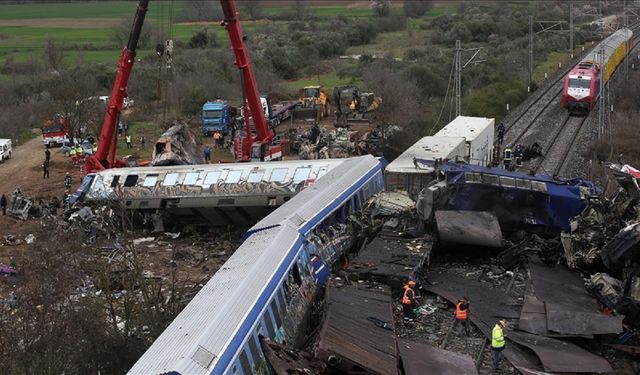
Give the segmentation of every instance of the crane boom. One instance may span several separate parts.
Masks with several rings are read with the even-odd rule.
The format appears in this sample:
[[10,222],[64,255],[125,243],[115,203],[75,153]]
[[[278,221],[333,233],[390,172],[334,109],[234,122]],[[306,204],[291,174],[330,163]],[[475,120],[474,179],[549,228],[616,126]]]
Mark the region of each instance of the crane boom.
[[[246,137],[242,141],[242,160],[247,160],[251,158],[251,149],[260,148],[260,158],[264,160],[274,158],[281,154],[281,150],[279,146],[271,146],[274,136],[270,128],[266,117],[262,107],[260,96],[252,64],[245,41],[246,39],[243,33],[237,9],[234,0],[220,0],[224,15],[224,20],[222,23],[229,35],[232,50],[235,56],[235,65],[241,70],[243,87],[244,94],[247,102],[242,104],[249,110],[245,114]],[[256,136],[252,138],[249,120],[249,115],[251,116],[256,132]],[[269,150],[265,156],[265,149]]]
[[96,153],[89,157],[85,158],[84,174],[115,167],[125,166],[125,163],[121,161],[116,161],[116,147],[117,143],[116,132],[118,121],[123,105],[123,101],[127,94],[127,87],[129,79],[135,60],[137,45],[148,6],[149,0],[140,0],[137,7],[127,45],[123,50],[119,60],[113,88],[107,107],[100,134]]

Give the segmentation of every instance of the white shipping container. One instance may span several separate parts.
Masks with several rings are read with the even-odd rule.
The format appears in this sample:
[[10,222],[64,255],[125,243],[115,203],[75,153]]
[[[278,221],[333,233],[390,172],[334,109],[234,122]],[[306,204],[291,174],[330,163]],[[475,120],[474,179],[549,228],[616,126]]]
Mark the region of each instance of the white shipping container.
[[467,147],[465,155],[465,160],[470,164],[486,166],[491,163],[493,152],[495,120],[492,118],[487,118],[463,116],[459,116],[439,131],[435,136],[440,137],[464,137]]

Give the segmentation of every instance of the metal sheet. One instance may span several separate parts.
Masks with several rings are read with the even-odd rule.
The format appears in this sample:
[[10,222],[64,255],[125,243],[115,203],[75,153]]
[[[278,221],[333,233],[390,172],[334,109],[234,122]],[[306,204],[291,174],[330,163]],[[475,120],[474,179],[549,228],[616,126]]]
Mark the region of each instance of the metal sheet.
[[[390,293],[387,288],[370,290],[364,289],[356,285],[339,288],[329,285],[326,294],[326,315],[319,335],[318,352],[318,357],[326,361],[332,356],[337,357],[339,362],[335,368],[343,373],[354,373],[360,368],[359,374],[394,374],[398,372],[394,322]],[[387,330],[375,324],[371,319],[391,324]]]
[[494,212],[482,211],[460,211],[454,210],[442,211],[435,211],[435,216],[439,235],[442,240],[448,242],[475,245],[494,247],[502,247],[502,234],[498,220]]
[[474,375],[478,374],[473,360],[470,356],[449,351],[437,348],[430,345],[402,339],[399,339],[398,345],[404,371],[406,375],[438,374],[443,375]]
[[537,299],[545,303],[545,308],[547,316],[547,330],[561,334],[578,335],[615,334],[622,331],[622,318],[605,315],[600,312],[596,300],[587,293],[584,282],[578,275],[574,274],[565,267],[560,265],[553,268],[548,267],[536,260],[529,260],[529,269],[533,293]]
[[524,300],[524,305],[523,305],[518,325],[519,330],[535,334],[545,335],[547,331],[545,304],[533,296],[529,295],[525,295]]
[[576,372],[603,373],[612,371],[610,364],[603,358],[590,353],[574,344],[554,339],[522,332],[507,332],[507,338],[533,350],[540,359],[545,370],[549,371],[565,373],[566,372]]

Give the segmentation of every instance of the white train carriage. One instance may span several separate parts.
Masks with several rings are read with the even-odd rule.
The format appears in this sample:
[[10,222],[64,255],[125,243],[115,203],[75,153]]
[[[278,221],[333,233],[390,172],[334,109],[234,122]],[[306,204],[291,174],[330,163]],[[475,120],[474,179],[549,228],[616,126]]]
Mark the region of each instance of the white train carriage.
[[365,200],[383,188],[382,165],[376,158],[369,155],[356,158],[346,159],[315,184],[301,192],[261,221],[248,231],[244,242],[137,362],[128,374],[268,374],[269,370],[260,347],[259,334],[280,342],[295,343],[299,339],[311,302],[328,275],[328,269],[349,243],[339,240],[346,229],[346,215],[362,206]]
[[343,159],[321,160],[289,161],[266,163],[244,163],[151,167],[123,168],[111,169],[87,176],[77,195],[82,195],[85,201],[106,201],[119,202],[127,209],[150,213],[161,209],[174,219],[179,218],[182,223],[194,222],[204,225],[251,225],[265,216],[344,161]]

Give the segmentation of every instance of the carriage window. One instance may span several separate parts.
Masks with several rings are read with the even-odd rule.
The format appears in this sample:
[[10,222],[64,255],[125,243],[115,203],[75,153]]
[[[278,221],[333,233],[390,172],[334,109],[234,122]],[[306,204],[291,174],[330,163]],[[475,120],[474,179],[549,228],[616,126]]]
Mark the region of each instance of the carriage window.
[[250,353],[253,360],[254,367],[256,367],[257,363],[260,362],[261,354],[261,353],[258,349],[256,342],[256,339],[252,334],[248,341]]
[[327,173],[328,169],[327,165],[322,167],[320,167],[318,173],[317,172],[317,177],[318,179],[325,175]]
[[277,168],[272,171],[269,181],[272,182],[282,182],[285,180],[288,170],[287,168]]
[[502,186],[505,187],[515,187],[515,179],[510,177],[500,176],[500,181]]
[[284,288],[280,287],[277,293],[277,295],[278,301],[280,305],[281,309],[285,309],[286,304],[285,299],[285,295]]
[[136,185],[137,184],[138,176],[136,175],[128,175],[125,180],[124,185],[126,187],[131,187]]
[[147,175],[143,183],[143,186],[148,187],[154,187],[158,179],[158,175]]
[[263,316],[263,319],[266,325],[267,332],[267,336],[272,339],[275,337],[275,332],[272,320],[268,310],[266,310]]
[[166,186],[173,186],[176,184],[179,174],[177,173],[167,173],[163,181],[163,185]]
[[279,310],[275,299],[273,299],[270,305],[275,319],[276,327],[280,327],[282,324],[280,310]]
[[295,182],[299,182],[307,180],[311,171],[311,167],[299,167],[301,168],[297,168],[294,174],[293,181]]
[[119,182],[119,177],[121,176],[114,176],[113,178],[110,186],[113,188],[117,187]]
[[531,181],[533,190],[546,193],[547,191],[546,185],[544,182],[536,181]]
[[240,170],[230,170],[225,180],[225,183],[238,183],[240,180],[242,173],[242,171]]
[[206,185],[216,184],[220,178],[221,174],[221,172],[217,171],[213,171],[215,172],[211,172],[207,173],[204,183]]
[[261,182],[262,178],[264,174],[264,171],[256,171],[250,173],[246,181],[252,183]]
[[243,350],[240,355],[239,360],[243,373],[244,374],[252,374],[252,370],[249,361],[246,351],[247,350]]
[[570,78],[569,81],[569,87],[574,88],[583,88],[587,89],[590,88],[590,80],[584,79],[574,78]]
[[532,189],[530,180],[518,179],[516,181],[516,187],[519,188],[531,190]]
[[183,185],[192,185],[196,184],[199,174],[199,172],[191,172],[187,173],[183,181]]

